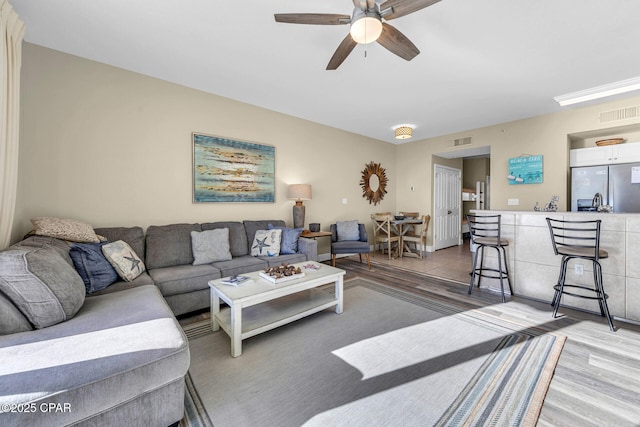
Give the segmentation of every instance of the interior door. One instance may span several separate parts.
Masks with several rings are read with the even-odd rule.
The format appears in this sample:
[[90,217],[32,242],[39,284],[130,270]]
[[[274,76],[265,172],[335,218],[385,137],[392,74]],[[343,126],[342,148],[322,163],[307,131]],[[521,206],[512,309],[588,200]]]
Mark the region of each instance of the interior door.
[[436,250],[460,244],[461,210],[461,170],[436,164],[434,168],[434,249]]

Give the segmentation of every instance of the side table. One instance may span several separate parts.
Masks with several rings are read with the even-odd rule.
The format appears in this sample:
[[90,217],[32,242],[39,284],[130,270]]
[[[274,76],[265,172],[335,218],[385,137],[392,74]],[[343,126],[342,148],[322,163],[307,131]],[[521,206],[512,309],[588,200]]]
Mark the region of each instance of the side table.
[[331,232],[323,231],[316,232],[312,232],[309,230],[305,230],[301,233],[301,237],[310,238],[315,240],[316,238],[323,237],[329,237],[332,235]]

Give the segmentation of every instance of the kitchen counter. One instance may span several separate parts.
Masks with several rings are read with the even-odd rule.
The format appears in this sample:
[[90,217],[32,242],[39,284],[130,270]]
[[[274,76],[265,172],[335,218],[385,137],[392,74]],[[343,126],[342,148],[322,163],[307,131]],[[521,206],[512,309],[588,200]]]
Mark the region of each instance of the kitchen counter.
[[[501,215],[502,236],[509,240],[510,244],[507,249],[507,256],[514,294],[538,300],[550,302],[554,293],[553,286],[557,283],[560,266],[561,256],[554,255],[546,217],[562,220],[585,220],[602,219],[600,246],[609,253],[609,257],[601,260],[605,292],[609,295],[608,304],[611,312],[616,318],[640,322],[640,214],[634,213],[565,212],[473,210],[475,215]],[[591,262],[583,260],[571,260],[568,267],[566,283],[593,285],[593,271]],[[600,314],[597,302],[565,295],[562,300],[563,305],[583,309]],[[483,278],[483,286],[499,292],[499,281]],[[487,250],[486,263],[496,266],[497,262],[493,251]],[[584,274],[576,274],[575,264],[583,264]]]

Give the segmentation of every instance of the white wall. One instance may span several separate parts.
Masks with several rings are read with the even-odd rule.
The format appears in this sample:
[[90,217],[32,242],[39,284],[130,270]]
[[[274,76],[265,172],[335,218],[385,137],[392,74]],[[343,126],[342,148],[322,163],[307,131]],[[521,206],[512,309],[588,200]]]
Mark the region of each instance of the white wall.
[[[395,180],[395,149],[393,145],[109,66],[26,43],[23,52],[21,111],[20,169],[17,207],[12,241],[16,241],[31,229],[30,219],[36,216],[59,216],[87,221],[96,227],[103,226],[159,225],[180,222],[255,219],[283,219],[291,225],[293,202],[286,198],[287,185],[291,183],[310,183],[313,187],[313,200],[306,202],[306,223],[319,222],[324,230],[335,220],[359,219],[369,225],[369,215],[374,209],[362,196],[360,184],[361,172],[369,161],[379,162],[386,170],[391,190]],[[276,146],[276,203],[192,203],[192,131]],[[396,206],[393,189],[374,210],[393,210]],[[327,242],[321,241],[321,252],[329,252]]]
[[[580,147],[579,139],[589,144],[594,137],[623,135],[634,136],[640,128],[640,117],[601,124],[598,113],[640,104],[640,96],[583,107],[570,108],[557,113],[396,145],[360,136],[48,49],[26,43],[23,48],[20,170],[16,215],[12,240],[17,240],[31,228],[30,218],[42,215],[76,218],[98,226],[141,225],[240,219],[281,218],[292,224],[291,202],[285,198],[288,183],[312,183],[314,199],[307,202],[307,223],[320,222],[324,230],[335,220],[357,219],[369,225],[369,214],[378,211],[415,211],[432,214],[432,184],[434,154],[457,150],[447,146],[449,140],[471,136],[472,147],[491,146],[491,209],[531,210],[537,201],[543,206],[555,193],[560,196],[559,206],[562,211],[567,207],[568,163],[569,143]],[[271,204],[192,203],[192,148],[191,135],[194,131],[276,146],[276,202]],[[544,158],[544,183],[530,185],[507,185],[508,159],[524,154],[542,154]],[[381,204],[374,206],[363,199],[359,184],[361,172],[369,161],[381,162],[389,177],[388,192]],[[519,198],[520,206],[506,206],[509,198]],[[320,240],[320,253],[328,252],[328,243]]]
[[[549,202],[553,195],[559,195],[559,210],[566,210],[569,178],[569,151],[571,140],[575,146],[583,146],[576,139],[587,140],[592,146],[596,139],[619,136],[634,138],[640,128],[640,117],[604,123],[600,123],[600,113],[623,108],[640,105],[640,96],[582,107],[569,108],[560,112],[531,118],[407,143],[397,146],[396,153],[397,175],[396,202],[399,207],[428,213],[432,212],[432,170],[429,165],[433,157],[439,153],[489,146],[491,154],[490,166],[491,178],[491,209],[498,210],[532,211],[537,201],[542,206]],[[524,154],[543,155],[544,182],[540,184],[522,185],[508,185],[508,159]],[[471,136],[473,144],[454,148],[448,147],[448,141]],[[519,198],[519,206],[507,206],[507,199]],[[411,192],[410,185],[414,185],[418,190]],[[432,242],[431,229],[428,241]]]

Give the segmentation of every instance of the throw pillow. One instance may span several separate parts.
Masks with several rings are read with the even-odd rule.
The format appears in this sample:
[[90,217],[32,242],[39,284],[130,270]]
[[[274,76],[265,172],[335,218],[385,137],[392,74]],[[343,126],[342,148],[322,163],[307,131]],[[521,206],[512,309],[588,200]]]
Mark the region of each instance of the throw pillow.
[[193,265],[200,265],[220,261],[227,261],[232,259],[229,240],[229,228],[221,228],[219,229],[206,230],[201,232],[195,231],[191,231],[191,240],[194,259]]
[[37,329],[48,327],[69,319],[74,316],[84,303],[86,291],[83,281],[74,269],[57,251],[47,247],[40,248],[21,246],[15,246],[0,253],[0,293],[4,294],[27,319]]
[[106,244],[102,246],[102,251],[107,260],[108,260],[122,279],[128,282],[132,281],[145,271],[145,266],[143,262],[128,244],[121,240]]
[[84,282],[87,293],[92,293],[104,289],[119,279],[119,276],[111,264],[105,257],[102,251],[102,246],[107,243],[74,243],[69,251],[71,257],[75,268]]
[[274,226],[271,224],[268,225],[269,229],[277,229],[282,230],[280,254],[296,254],[298,251],[298,240],[303,230],[302,228],[290,228],[279,226]]
[[0,336],[12,334],[26,331],[33,330],[33,327],[28,320],[12,302],[0,292]]
[[31,220],[35,228],[35,235],[47,236],[75,242],[89,242],[96,243],[100,241],[99,237],[95,233],[92,226],[81,221],[48,217],[38,217]]
[[273,229],[271,230],[257,230],[252,244],[251,253],[252,256],[278,256],[280,252],[280,247],[282,230]]
[[353,220],[351,221],[338,221],[336,224],[336,229],[338,241],[358,241],[360,238],[359,225],[357,220]]

